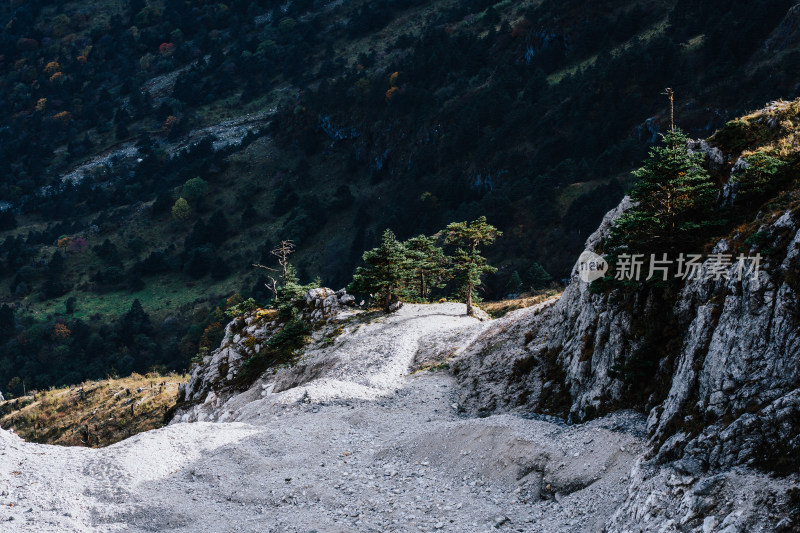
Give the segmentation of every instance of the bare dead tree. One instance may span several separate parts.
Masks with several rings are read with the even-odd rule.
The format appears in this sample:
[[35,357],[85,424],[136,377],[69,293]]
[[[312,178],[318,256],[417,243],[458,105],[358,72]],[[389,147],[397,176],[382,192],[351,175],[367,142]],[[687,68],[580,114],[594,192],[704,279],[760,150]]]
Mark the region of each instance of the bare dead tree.
[[672,88],[666,88],[664,93],[661,94],[668,96],[670,104],[670,130],[674,130],[675,125],[674,116],[674,92]]
[[272,255],[278,257],[278,262],[281,268],[281,280],[284,285],[286,282],[287,270],[289,262],[288,261],[289,256],[295,251],[295,243],[291,240],[282,240],[278,246],[270,252]]
[[[274,276],[268,274],[267,276],[269,280],[264,286],[273,294],[273,299],[277,298],[278,283]],[[278,272],[278,269],[273,268],[262,265],[258,263],[251,265],[258,268],[264,269],[271,272]]]
[[[259,264],[253,264],[254,267],[261,268],[271,272],[280,272],[280,280],[282,285],[286,283],[287,270],[289,262],[288,258],[295,250],[295,245],[293,241],[289,240],[282,240],[279,245],[270,252],[273,256],[277,257],[280,268],[278,269]],[[273,299],[277,298],[278,280],[273,276],[268,274],[269,282],[265,284],[266,288],[273,294]]]

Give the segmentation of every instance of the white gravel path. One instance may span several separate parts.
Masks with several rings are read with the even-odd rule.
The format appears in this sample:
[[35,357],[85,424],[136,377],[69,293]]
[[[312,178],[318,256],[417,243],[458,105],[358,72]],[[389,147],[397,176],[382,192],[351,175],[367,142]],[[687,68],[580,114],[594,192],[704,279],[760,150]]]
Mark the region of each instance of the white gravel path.
[[398,313],[345,331],[330,347],[312,352],[304,362],[324,365],[324,375],[278,394],[262,393],[263,383],[227,404],[228,423],[179,423],[140,435],[101,450],[46,446],[26,443],[0,430],[0,532],[46,532],[167,531],[184,533],[250,531],[348,532],[353,531],[598,531],[626,494],[628,472],[645,444],[631,432],[643,423],[636,415],[620,413],[579,427],[506,415],[470,420],[459,415],[454,380],[444,371],[407,373],[415,358],[442,339],[453,345],[442,353],[456,352],[486,326],[462,315],[463,306],[446,304],[405,307]]
[[[452,344],[452,335],[457,335],[459,343],[454,348],[460,352],[484,329],[485,324],[464,314],[464,305],[448,303],[435,305],[406,305],[393,314],[380,317],[362,325],[357,317],[334,342],[331,347],[311,351],[302,360],[303,365],[322,365],[326,367],[324,375],[304,385],[271,395],[265,400],[269,402],[290,403],[303,398],[307,401],[323,401],[335,399],[374,399],[390,394],[403,387],[417,353],[427,345]],[[288,369],[287,373],[292,374],[295,369]]]

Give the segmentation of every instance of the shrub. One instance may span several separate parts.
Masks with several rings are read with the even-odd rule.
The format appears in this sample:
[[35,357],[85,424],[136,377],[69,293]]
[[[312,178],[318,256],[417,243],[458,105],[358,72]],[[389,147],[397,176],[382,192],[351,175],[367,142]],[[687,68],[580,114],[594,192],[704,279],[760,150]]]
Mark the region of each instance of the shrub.
[[201,178],[195,177],[184,183],[182,190],[182,196],[190,201],[195,202],[203,198],[208,192],[208,183]]
[[295,351],[308,343],[310,339],[309,335],[310,329],[308,324],[295,318],[285,324],[283,328],[270,338],[263,349],[246,360],[237,376],[235,385],[241,388],[250,386],[265,370],[276,365],[286,363],[290,361]]
[[173,206],[171,211],[174,218],[181,221],[187,221],[191,216],[192,210],[190,206],[186,200],[182,197],[177,199]]
[[225,311],[225,315],[229,318],[235,318],[243,315],[254,310],[257,306],[255,301],[252,297],[248,299],[231,306]]
[[762,197],[774,187],[777,175],[787,163],[760,151],[743,158],[747,165],[743,171],[736,173],[731,177],[731,181],[736,187],[737,202],[741,201],[749,206]]

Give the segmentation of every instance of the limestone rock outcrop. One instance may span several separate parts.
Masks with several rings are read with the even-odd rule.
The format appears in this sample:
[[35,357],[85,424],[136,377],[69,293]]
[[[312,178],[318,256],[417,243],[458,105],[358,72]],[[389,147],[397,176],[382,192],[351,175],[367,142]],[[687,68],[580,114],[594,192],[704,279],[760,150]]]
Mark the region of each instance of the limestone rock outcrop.
[[335,292],[328,288],[318,288],[307,291],[304,297],[305,306],[303,309],[303,317],[314,324],[328,319],[338,314],[344,307],[353,307],[355,304],[355,297],[348,294],[344,288]]
[[[510,314],[490,326],[454,366],[461,387],[460,404],[477,415],[506,411],[547,413],[579,422],[634,404],[646,413],[651,450],[634,469],[627,501],[607,526],[607,531],[778,531],[797,523],[790,490],[800,479],[800,212],[788,210],[760,217],[759,245],[769,252],[757,273],[738,277],[735,261],[723,277],[712,276],[709,263],[670,300],[658,299],[652,291],[593,293],[573,269],[572,281],[559,300]],[[619,367],[644,360],[652,362],[637,377],[646,395],[630,396],[634,388],[620,376]],[[594,251],[629,203],[627,199],[607,215],[599,229],[587,240],[586,249]],[[711,251],[715,253],[737,254],[729,241],[719,240]],[[753,501],[753,492],[768,494],[764,500]],[[765,515],[768,499],[777,511]],[[707,486],[718,486],[713,495]]]
[[[256,310],[233,320],[226,326],[224,336],[219,347],[205,357],[193,368],[190,380],[180,388],[178,418],[202,421],[212,416],[213,411],[218,408],[236,392],[241,392],[242,386],[240,379],[242,368],[248,359],[262,350],[271,337],[280,331],[284,324],[274,313],[264,310]],[[355,298],[344,290],[334,291],[328,288],[316,288],[307,291],[298,305],[299,317],[313,327],[321,325],[343,313],[355,304]]]

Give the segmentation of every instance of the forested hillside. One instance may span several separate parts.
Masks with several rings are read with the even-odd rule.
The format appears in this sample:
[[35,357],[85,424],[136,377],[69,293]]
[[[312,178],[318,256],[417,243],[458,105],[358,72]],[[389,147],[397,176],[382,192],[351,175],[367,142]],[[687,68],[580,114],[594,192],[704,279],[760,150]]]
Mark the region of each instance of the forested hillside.
[[676,90],[676,122],[692,137],[706,137],[729,119],[775,98],[795,98],[800,57],[800,10],[789,0],[767,2],[658,0],[636,2],[395,0],[316,2],[312,0],[204,2],[15,0],[0,5],[0,390],[7,393],[158,367],[184,369],[199,350],[220,342],[225,309],[248,297],[266,301],[265,279],[252,263],[271,263],[270,249],[283,238],[296,241],[298,274],[303,283],[317,276],[333,288],[347,285],[363,251],[374,246],[387,227],[403,239],[483,215],[504,233],[490,252],[499,272],[488,279],[486,297],[502,297],[514,270],[523,274],[540,262],[556,279],[567,274],[587,236],[631,184],[631,172],[670,122],[664,88]]

